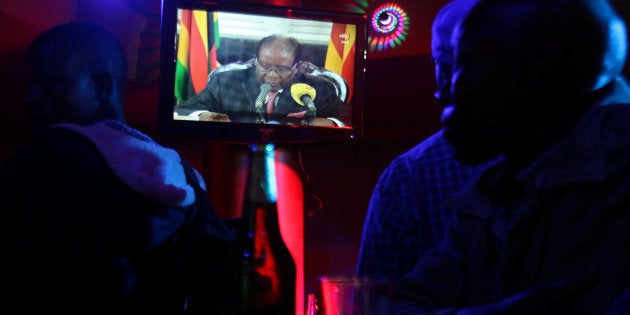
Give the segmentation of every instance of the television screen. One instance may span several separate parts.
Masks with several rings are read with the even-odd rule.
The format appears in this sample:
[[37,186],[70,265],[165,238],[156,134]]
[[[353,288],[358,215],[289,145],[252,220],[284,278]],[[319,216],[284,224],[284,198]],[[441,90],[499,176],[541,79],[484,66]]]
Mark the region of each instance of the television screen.
[[[262,4],[240,4],[232,2],[189,0],[162,0],[162,28],[160,78],[159,131],[169,134],[245,143],[301,143],[347,141],[362,138],[363,91],[365,83],[365,65],[367,49],[366,16],[354,13],[321,11]],[[258,50],[259,43],[271,43],[274,36],[295,39],[284,46]],[[288,51],[291,58],[282,60],[282,54]]]

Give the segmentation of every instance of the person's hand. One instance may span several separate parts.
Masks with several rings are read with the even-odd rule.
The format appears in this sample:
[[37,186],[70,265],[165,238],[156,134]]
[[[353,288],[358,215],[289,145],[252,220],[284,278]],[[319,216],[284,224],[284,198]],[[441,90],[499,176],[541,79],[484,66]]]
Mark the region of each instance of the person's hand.
[[315,118],[310,121],[310,125],[315,126],[336,126],[336,125],[332,120],[324,118]]
[[199,114],[199,120],[202,121],[206,121],[225,122],[229,122],[231,121],[228,115],[222,113],[212,112],[204,112]]

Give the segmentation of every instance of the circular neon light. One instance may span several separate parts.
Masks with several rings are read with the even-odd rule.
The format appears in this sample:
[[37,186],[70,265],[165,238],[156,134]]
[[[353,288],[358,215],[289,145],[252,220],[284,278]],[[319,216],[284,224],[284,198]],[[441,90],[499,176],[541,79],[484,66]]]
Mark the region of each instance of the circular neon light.
[[368,37],[369,46],[371,51],[378,50],[383,50],[395,47],[400,44],[406,39],[409,22],[407,12],[395,3],[386,3],[377,8],[372,15],[371,20],[372,29],[376,32],[376,35]]

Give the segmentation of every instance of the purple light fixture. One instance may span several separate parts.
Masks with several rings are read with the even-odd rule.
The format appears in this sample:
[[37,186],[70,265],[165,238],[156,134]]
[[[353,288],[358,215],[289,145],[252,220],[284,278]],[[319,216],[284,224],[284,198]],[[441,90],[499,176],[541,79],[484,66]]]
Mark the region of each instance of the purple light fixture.
[[394,48],[402,43],[407,37],[407,33],[409,26],[408,13],[397,4],[391,2],[383,4],[376,8],[371,16],[371,25],[374,32],[368,36],[369,47],[370,51],[380,51]]

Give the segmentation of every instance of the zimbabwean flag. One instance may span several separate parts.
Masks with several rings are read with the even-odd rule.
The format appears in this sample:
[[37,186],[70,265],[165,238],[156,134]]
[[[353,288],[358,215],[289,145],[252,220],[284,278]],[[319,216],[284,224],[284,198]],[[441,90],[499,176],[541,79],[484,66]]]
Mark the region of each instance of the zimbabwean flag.
[[209,71],[217,67],[216,50],[219,46],[219,40],[217,22],[217,13],[200,10],[180,10],[181,15],[178,21],[180,29],[178,37],[177,48],[177,58],[175,84],[175,96],[178,102],[185,100],[189,97],[201,91],[206,85]]
[[331,32],[331,37],[328,46],[325,63],[324,67],[329,70],[338,73],[345,79],[348,86],[348,95],[346,100],[350,100],[352,96],[354,80],[354,71],[356,31],[356,26],[352,24],[334,23]]

